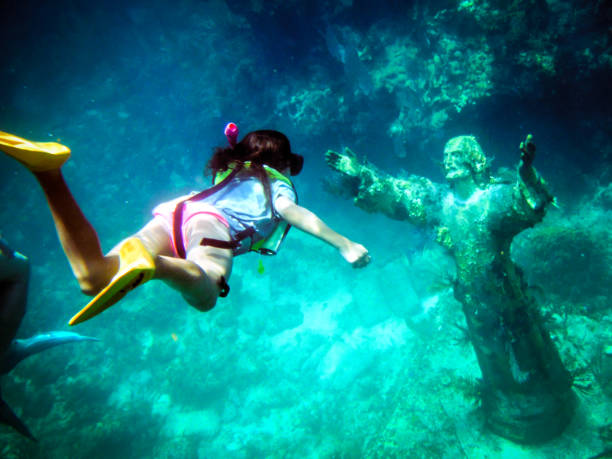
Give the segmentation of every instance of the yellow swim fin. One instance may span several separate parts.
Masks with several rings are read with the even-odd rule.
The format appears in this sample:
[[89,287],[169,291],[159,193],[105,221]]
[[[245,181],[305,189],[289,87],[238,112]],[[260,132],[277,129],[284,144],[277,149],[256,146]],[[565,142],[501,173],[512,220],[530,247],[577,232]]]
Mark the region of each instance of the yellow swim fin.
[[116,303],[121,299],[131,290],[148,281],[153,277],[155,269],[154,261],[140,240],[135,236],[124,241],[119,248],[120,265],[117,274],[112,278],[110,283],[102,290],[80,311],[70,319],[69,325],[74,325],[85,321],[99,314],[103,311]]
[[5,132],[0,131],[0,150],[19,161],[32,171],[37,172],[60,168],[63,163],[70,157],[70,149],[64,145],[54,142],[33,142]]

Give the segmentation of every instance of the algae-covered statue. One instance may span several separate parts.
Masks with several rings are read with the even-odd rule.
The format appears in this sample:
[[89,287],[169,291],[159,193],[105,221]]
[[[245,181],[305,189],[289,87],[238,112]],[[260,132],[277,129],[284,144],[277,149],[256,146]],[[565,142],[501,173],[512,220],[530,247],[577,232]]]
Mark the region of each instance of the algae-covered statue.
[[535,147],[530,134],[520,146],[521,156],[518,173],[508,180],[493,179],[490,174],[489,161],[473,136],[460,136],[449,140],[444,149],[444,168],[448,185],[435,183],[423,177],[396,178],[384,173],[365,161],[361,161],[347,148],[343,154],[332,151],[326,152],[326,160],[329,166],[341,174],[335,191],[353,197],[355,205],[369,212],[380,212],[393,219],[405,221],[434,231],[438,242],[449,250],[457,265],[457,277],[454,284],[454,296],[463,306],[469,333],[482,373],[482,402],[487,424],[493,432],[517,442],[530,443],[545,441],[559,434],[569,423],[575,409],[576,399],[572,391],[572,378],[563,366],[558,353],[546,330],[534,299],[529,295],[519,267],[510,258],[510,244],[517,234],[541,221],[553,198],[532,165],[535,154]]

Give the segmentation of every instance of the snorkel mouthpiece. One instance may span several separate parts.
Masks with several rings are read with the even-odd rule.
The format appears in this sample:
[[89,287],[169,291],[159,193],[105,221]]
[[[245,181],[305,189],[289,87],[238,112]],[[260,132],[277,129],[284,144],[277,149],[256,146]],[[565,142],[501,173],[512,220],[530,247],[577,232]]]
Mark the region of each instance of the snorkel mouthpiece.
[[236,124],[232,122],[231,122],[226,125],[224,132],[226,136],[231,147],[233,147],[236,145],[239,132],[239,130]]

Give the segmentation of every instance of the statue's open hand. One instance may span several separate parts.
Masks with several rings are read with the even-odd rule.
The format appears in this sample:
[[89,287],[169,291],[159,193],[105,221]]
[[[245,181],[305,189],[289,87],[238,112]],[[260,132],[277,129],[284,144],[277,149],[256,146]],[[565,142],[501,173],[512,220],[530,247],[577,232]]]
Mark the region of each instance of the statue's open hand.
[[533,136],[530,134],[528,134],[523,142],[521,142],[520,147],[521,155],[521,159],[524,165],[529,166],[531,165],[535,157],[535,153],[536,149],[535,143],[533,141]]
[[357,176],[359,173],[359,163],[354,153],[349,149],[345,147],[344,154],[341,154],[331,150],[328,150],[325,155],[325,159],[329,167],[343,174],[350,176]]

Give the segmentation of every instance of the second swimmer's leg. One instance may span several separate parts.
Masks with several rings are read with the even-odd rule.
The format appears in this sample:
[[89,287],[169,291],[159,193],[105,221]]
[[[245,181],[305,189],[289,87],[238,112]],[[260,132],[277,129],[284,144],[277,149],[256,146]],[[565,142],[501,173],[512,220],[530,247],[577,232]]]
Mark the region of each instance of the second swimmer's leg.
[[231,249],[224,249],[208,246],[201,246],[200,242],[203,237],[225,241],[230,241],[229,230],[215,217],[205,214],[194,217],[185,226],[185,247],[187,255],[186,259],[172,257],[158,256],[155,261],[156,266],[155,277],[162,280],[180,292],[189,304],[202,311],[206,311],[213,308],[221,290],[222,277],[226,281],[231,273],[233,256]]

